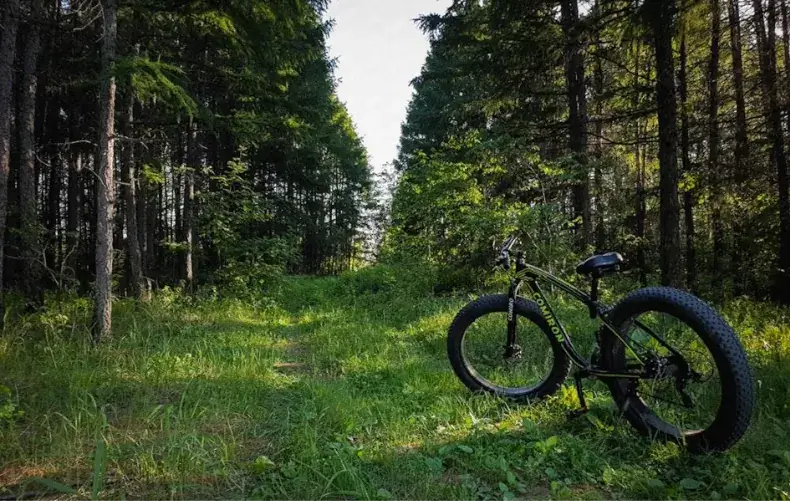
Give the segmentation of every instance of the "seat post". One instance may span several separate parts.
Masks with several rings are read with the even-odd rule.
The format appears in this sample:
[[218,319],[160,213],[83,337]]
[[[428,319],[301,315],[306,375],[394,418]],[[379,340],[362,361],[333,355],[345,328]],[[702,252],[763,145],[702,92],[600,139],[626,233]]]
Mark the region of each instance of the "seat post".
[[592,274],[591,291],[590,295],[591,301],[589,305],[589,314],[591,319],[595,319],[596,317],[598,306],[598,295],[599,275],[597,271]]

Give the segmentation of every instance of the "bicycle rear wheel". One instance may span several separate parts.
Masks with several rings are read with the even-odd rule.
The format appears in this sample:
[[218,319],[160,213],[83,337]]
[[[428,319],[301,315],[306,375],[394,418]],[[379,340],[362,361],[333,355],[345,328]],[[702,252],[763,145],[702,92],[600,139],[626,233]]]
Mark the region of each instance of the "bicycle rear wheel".
[[517,320],[517,346],[515,351],[507,349],[507,327],[508,295],[502,294],[484,296],[468,304],[458,313],[449,330],[447,344],[449,358],[454,371],[462,382],[470,389],[477,392],[485,392],[524,401],[543,398],[556,392],[568,374],[570,365],[569,359],[555,338],[535,303],[517,297],[514,306],[514,314]]
[[602,360],[605,366],[613,370],[622,370],[635,362],[638,355],[646,363],[647,375],[642,379],[606,379],[613,397],[626,418],[640,432],[653,438],[681,442],[692,451],[723,451],[734,445],[748,428],[754,403],[754,394],[751,371],[744,351],[732,329],[709,305],[687,293],[663,286],[637,290],[615,305],[608,318],[623,339],[628,341],[633,350],[628,350],[617,337],[603,328],[602,343]]

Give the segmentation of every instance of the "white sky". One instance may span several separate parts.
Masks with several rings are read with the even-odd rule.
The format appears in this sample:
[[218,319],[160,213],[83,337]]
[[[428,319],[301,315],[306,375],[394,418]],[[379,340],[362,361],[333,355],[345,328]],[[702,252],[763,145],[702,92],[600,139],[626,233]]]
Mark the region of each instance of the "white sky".
[[331,57],[337,58],[336,77],[339,81],[337,92],[341,101],[345,103],[367,148],[374,171],[381,171],[384,164],[393,160],[396,156],[400,130],[412,92],[409,82],[419,74],[429,47],[428,40],[413,21],[417,16],[434,12],[444,13],[451,0],[332,0],[326,16],[336,21],[328,42]]

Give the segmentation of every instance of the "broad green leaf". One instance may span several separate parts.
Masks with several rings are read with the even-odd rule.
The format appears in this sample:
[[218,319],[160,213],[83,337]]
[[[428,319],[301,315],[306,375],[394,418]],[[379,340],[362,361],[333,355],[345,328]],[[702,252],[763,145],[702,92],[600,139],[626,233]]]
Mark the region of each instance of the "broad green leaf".
[[51,490],[65,494],[75,494],[78,492],[76,490],[69,486],[53,480],[45,478],[37,477],[28,477],[27,480],[35,482],[46,487]]
[[688,490],[694,490],[699,488],[702,484],[700,481],[692,478],[684,478],[678,483],[682,488]]

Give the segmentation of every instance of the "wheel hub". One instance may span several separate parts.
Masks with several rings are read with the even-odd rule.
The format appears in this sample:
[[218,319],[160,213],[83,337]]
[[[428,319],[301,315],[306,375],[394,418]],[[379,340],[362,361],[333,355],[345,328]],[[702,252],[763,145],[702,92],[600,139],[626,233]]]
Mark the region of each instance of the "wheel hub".
[[675,355],[668,357],[655,357],[645,363],[645,368],[644,379],[658,380],[659,379],[674,379],[674,386],[680,397],[684,407],[690,408],[694,405],[691,398],[686,391],[686,386],[689,381],[701,381],[701,375],[690,368],[688,363],[681,357]]
[[507,360],[517,360],[521,359],[522,353],[522,348],[517,344],[511,344],[504,347],[505,350],[503,354],[503,358]]

